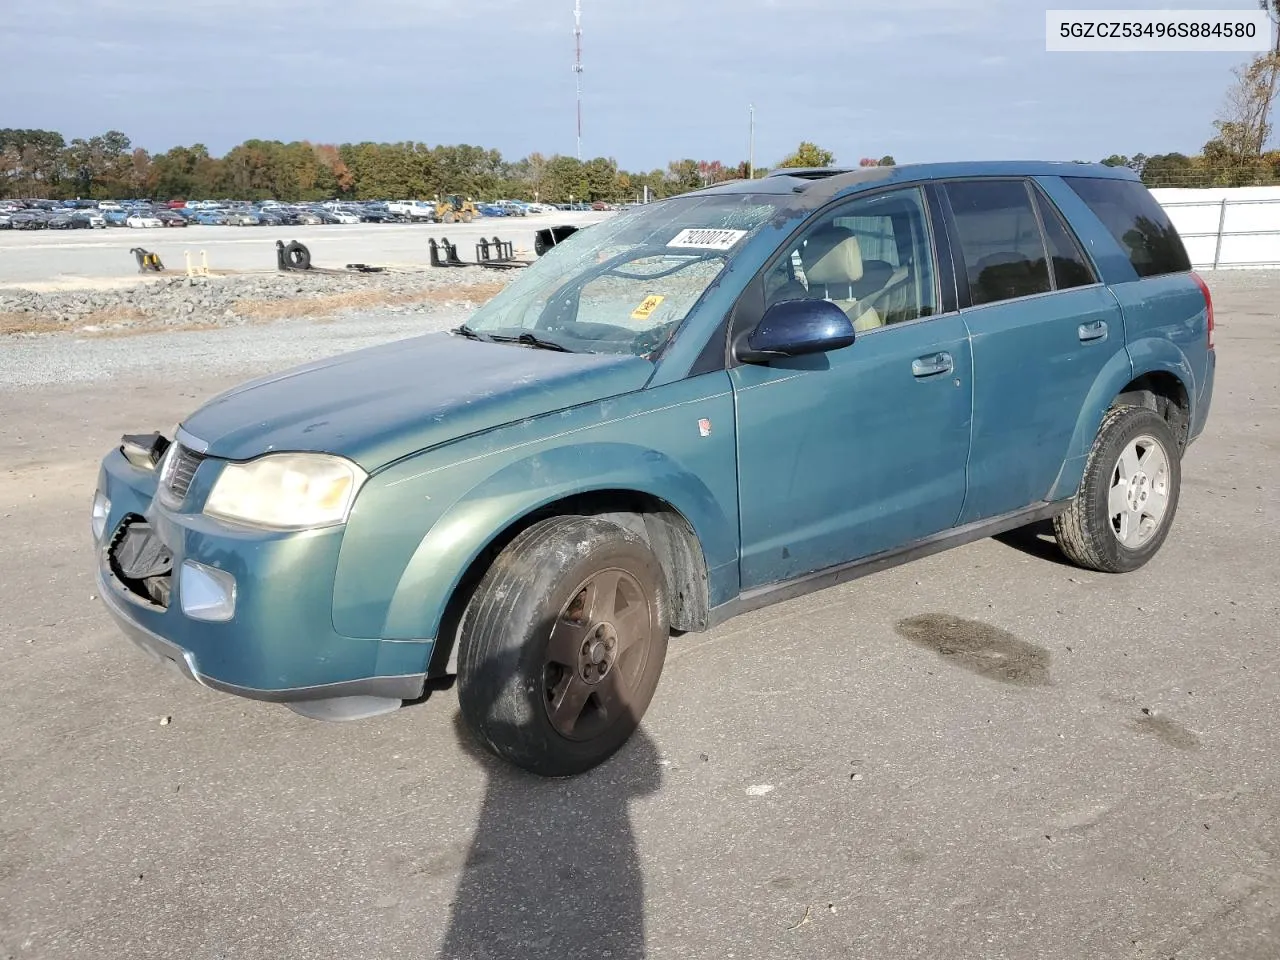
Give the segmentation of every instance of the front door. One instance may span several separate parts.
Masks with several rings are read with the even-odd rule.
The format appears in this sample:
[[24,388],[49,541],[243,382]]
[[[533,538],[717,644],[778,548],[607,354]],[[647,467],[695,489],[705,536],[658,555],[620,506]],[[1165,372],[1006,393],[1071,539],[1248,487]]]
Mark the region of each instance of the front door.
[[956,312],[941,314],[927,217],[921,192],[912,187],[853,201],[813,224],[765,276],[766,302],[812,296],[833,300],[853,319],[858,338],[850,347],[817,356],[733,367],[730,372],[736,397],[741,529],[741,586],[745,589],[780,581],[898,547],[955,525],[964,501],[972,399],[972,363],[966,324]]

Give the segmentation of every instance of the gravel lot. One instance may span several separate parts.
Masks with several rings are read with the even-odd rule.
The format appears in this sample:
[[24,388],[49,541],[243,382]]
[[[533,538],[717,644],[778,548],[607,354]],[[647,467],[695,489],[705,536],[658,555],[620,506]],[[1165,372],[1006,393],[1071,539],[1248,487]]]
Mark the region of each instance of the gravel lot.
[[[343,314],[324,324],[298,322],[106,339],[62,335],[0,340],[0,515],[5,574],[0,579],[0,756],[0,959],[648,957],[1180,960],[1274,960],[1280,940],[1280,655],[1277,651],[1280,433],[1280,273],[1211,275],[1218,306],[1219,383],[1207,433],[1188,453],[1177,525],[1158,558],[1137,574],[1110,578],[1064,566],[1044,539],[1028,533],[971,545],[677,639],[643,731],[614,762],[574,782],[538,782],[478,756],[459,735],[452,692],[390,716],[351,725],[321,725],[274,706],[224,697],[169,675],[129,647],[94,597],[87,513],[99,457],[125,430],[167,429],[208,395],[254,373],[459,319],[448,307],[430,315]],[[977,659],[938,652],[952,617],[972,641],[1012,666],[994,674]]]

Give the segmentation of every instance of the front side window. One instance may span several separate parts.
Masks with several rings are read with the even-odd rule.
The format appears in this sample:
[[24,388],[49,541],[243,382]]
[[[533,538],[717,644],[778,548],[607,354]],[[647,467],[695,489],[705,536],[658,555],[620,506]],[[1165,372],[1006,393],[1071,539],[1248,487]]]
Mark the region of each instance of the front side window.
[[759,194],[694,194],[645,205],[580,230],[549,251],[468,321],[466,331],[503,341],[529,335],[572,351],[653,356],[664,346],[708,288],[763,224],[782,214],[786,196]]
[[937,310],[932,252],[923,197],[916,187],[856,200],[820,218],[793,242],[765,276],[766,306],[785,300],[814,298],[832,300],[846,312],[858,332],[933,315]]
[[1047,292],[1052,289],[1044,241],[1026,184],[1019,180],[957,181],[946,186],[955,221],[958,240],[968,280],[971,301],[974,306]]
[[1063,177],[1065,181],[1095,214],[1124,250],[1139,277],[1148,277],[1190,271],[1191,264],[1181,239],[1165,211],[1140,182],[1114,179]]

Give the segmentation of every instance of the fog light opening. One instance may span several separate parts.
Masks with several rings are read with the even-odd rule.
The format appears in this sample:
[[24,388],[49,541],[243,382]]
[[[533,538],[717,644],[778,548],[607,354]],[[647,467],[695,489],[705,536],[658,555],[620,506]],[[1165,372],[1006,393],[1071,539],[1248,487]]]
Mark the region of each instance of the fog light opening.
[[236,585],[234,577],[227,572],[186,559],[180,569],[179,590],[181,607],[184,614],[194,619],[209,621],[226,621],[233,618],[236,598]]
[[101,541],[105,532],[111,505],[109,500],[102,491],[98,490],[95,494],[91,512],[91,527],[94,540]]

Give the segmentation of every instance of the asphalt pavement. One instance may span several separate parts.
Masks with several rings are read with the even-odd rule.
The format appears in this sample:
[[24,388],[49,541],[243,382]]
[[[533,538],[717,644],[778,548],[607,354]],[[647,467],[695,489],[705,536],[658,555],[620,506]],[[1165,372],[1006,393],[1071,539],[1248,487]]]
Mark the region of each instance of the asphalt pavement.
[[568,211],[519,217],[482,218],[470,224],[338,224],[313,226],[249,227],[195,225],[181,228],[14,231],[0,231],[0,286],[21,285],[39,289],[120,278],[137,279],[137,267],[131,249],[138,246],[159,253],[164,264],[172,269],[184,270],[188,252],[195,267],[205,263],[214,271],[275,271],[277,240],[305,243],[317,267],[341,268],[350,263],[404,267],[429,265],[429,240],[446,238],[458,246],[460,258],[473,261],[475,244],[482,238],[511,241],[516,250],[533,251],[536,230],[559,224],[587,225],[608,218],[610,213]]
[[[1068,567],[1036,530],[967,546],[673,640],[661,685],[640,733],[614,761],[574,781],[538,781],[479,755],[460,731],[452,691],[380,719],[335,726],[199,688],[154,665],[123,640],[94,596],[88,512],[99,457],[126,431],[169,428],[206,396],[284,359],[241,343],[238,368],[192,369],[181,338],[218,332],[137,338],[145,363],[75,382],[0,388],[0,959],[287,958],[904,958],[1010,960],[1272,960],[1280,954],[1280,626],[1280,386],[1280,273],[1212,275],[1218,310],[1218,387],[1206,434],[1188,451],[1176,527],[1157,558],[1133,575],[1105,576]],[[75,345],[86,368],[103,342]],[[341,324],[313,328],[339,348]]]

